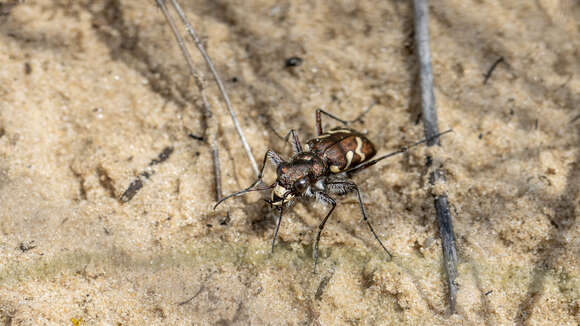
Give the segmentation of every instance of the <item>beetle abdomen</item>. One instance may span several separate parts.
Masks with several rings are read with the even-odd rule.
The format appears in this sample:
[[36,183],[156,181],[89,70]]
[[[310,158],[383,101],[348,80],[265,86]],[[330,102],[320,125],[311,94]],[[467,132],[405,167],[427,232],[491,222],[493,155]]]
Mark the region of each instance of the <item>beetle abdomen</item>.
[[343,172],[368,160],[376,154],[375,146],[363,135],[355,130],[339,127],[324,133],[318,137],[307,141],[308,148],[322,157],[327,163],[327,165],[332,173],[338,173]]

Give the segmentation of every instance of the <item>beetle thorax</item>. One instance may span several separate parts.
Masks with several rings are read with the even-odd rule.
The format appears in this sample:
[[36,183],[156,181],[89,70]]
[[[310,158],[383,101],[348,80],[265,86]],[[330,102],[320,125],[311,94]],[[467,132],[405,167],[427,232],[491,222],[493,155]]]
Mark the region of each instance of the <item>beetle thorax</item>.
[[323,161],[318,156],[313,153],[307,152],[296,154],[289,162],[284,162],[279,165],[277,171],[277,183],[288,189],[291,189],[293,184],[297,181],[304,178],[309,178],[313,181],[326,173],[326,167]]

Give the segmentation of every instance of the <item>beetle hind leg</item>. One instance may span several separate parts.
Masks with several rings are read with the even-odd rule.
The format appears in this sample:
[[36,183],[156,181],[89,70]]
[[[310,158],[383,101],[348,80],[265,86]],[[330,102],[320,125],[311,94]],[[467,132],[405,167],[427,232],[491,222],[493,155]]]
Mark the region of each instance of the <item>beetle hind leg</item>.
[[352,120],[344,120],[332,114],[321,109],[320,108],[316,109],[316,130],[317,136],[319,136],[323,134],[323,130],[321,122],[321,115],[323,114],[328,117],[340,122],[345,125],[359,121],[362,122],[362,117],[366,115],[373,107],[374,107],[375,103],[374,100],[369,107],[364,110],[359,116]]
[[374,237],[389,257],[391,260],[393,256],[390,252],[382,242],[375,231],[367,215],[362,199],[360,192],[357,186],[353,182],[345,181],[338,180],[336,181],[332,181],[325,183],[328,191],[339,194],[344,194],[348,192],[356,192],[363,219],[365,221]]

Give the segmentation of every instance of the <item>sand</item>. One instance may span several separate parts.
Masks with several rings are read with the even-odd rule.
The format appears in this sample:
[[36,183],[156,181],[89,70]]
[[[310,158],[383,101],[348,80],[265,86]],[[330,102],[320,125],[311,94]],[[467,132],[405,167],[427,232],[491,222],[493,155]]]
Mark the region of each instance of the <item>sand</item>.
[[[274,254],[269,253],[276,215],[257,193],[227,201],[214,212],[215,197],[211,151],[207,141],[188,136],[206,136],[200,97],[162,14],[152,1],[26,1],[10,8],[3,1],[0,30],[0,324],[5,325],[577,325],[580,320],[580,230],[578,220],[580,200],[580,120],[574,120],[580,113],[580,3],[572,0],[504,1],[431,1],[430,32],[440,129],[454,128],[437,152],[447,176],[446,188],[452,207],[459,259],[458,313],[450,317],[439,236],[425,161],[430,150],[423,147],[385,161],[355,176],[376,232],[395,256],[390,262],[363,223],[354,194],[336,198],[339,203],[322,236],[319,272],[313,275],[312,244],[316,228],[328,208],[318,202],[302,201],[285,212]],[[345,119],[353,119],[374,101],[376,105],[354,128],[365,132],[383,154],[423,137],[417,97],[417,68],[414,56],[412,6],[406,1],[262,1],[181,1],[221,75],[258,162],[269,148],[288,158],[292,148],[274,134],[296,129],[303,141],[314,135],[314,109],[321,107]],[[217,127],[225,194],[246,188],[255,177],[214,83],[208,77],[208,91]],[[126,202],[119,199],[137,177],[144,185]],[[285,67],[285,60],[296,55],[304,60],[298,67]],[[484,85],[484,75],[500,56],[504,58]],[[207,71],[197,52],[193,60],[207,77]],[[325,128],[337,125],[333,120],[323,120]],[[270,166],[265,179],[276,178]]]

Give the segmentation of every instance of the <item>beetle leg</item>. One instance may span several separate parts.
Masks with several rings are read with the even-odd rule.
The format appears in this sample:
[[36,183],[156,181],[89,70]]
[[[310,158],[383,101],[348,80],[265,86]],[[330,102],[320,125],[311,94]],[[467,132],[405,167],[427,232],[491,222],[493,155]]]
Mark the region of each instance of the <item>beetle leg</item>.
[[280,156],[279,154],[274,151],[269,149],[266,153],[263,161],[263,165],[259,175],[257,179],[261,179],[263,176],[263,172],[265,167],[266,159],[267,158],[269,158],[273,165],[277,166],[284,161]]
[[283,211],[284,203],[286,200],[286,199],[290,194],[290,192],[285,193],[282,200],[282,204],[280,206],[280,212],[279,216],[275,229],[272,241],[271,251],[273,254],[274,250],[275,244],[278,234],[278,232],[280,227],[283,214]]
[[361,121],[362,123],[362,117],[368,113],[372,108],[375,104],[374,100],[373,103],[366,109],[356,118],[352,120],[344,120],[338,117],[319,108],[316,111],[316,128],[317,136],[319,136],[323,134],[323,130],[321,122],[321,114],[323,114],[330,118],[342,123],[342,124],[347,125],[354,122]]
[[288,141],[291,135],[292,139],[291,143],[293,148],[294,155],[295,154],[302,152],[302,147],[299,140],[298,136],[295,130],[293,129],[292,129],[283,137],[274,129],[270,126],[270,129],[272,129],[277,137],[281,139],[285,142],[289,142]]
[[328,219],[336,206],[336,201],[325,193],[323,192],[318,192],[317,194],[319,199],[332,205],[330,209],[327,214],[319,225],[317,234],[313,249],[313,253],[314,265],[313,273],[316,273],[317,264],[318,260],[318,247],[321,235],[321,234]]
[[288,141],[290,136],[292,136],[291,144],[292,144],[294,154],[300,153],[303,152],[301,144],[298,136],[295,130],[293,129],[292,128],[284,138],[285,143],[286,142]]
[[224,197],[220,200],[214,205],[214,210],[224,201],[230,198],[242,195],[248,192],[255,191],[259,191],[266,190],[274,188],[276,183],[266,187],[258,187],[263,185],[262,180],[263,174],[266,164],[268,158],[273,164],[277,166],[284,161],[277,153],[272,150],[268,150],[265,155],[263,161],[262,167],[259,173],[257,180],[251,185],[247,188]]
[[344,193],[352,191],[356,192],[363,219],[367,224],[371,232],[375,238],[384,250],[388,255],[390,259],[392,259],[392,255],[379,238],[374,229],[367,216],[366,212],[359,189],[354,183],[346,181],[335,181],[331,182],[327,182],[326,185],[328,189],[337,193]]
[[319,136],[323,134],[323,130],[321,122],[321,114],[323,114],[331,118],[344,124],[348,124],[348,121],[339,118],[319,108],[318,108],[315,113],[316,119],[316,128],[317,136]]

